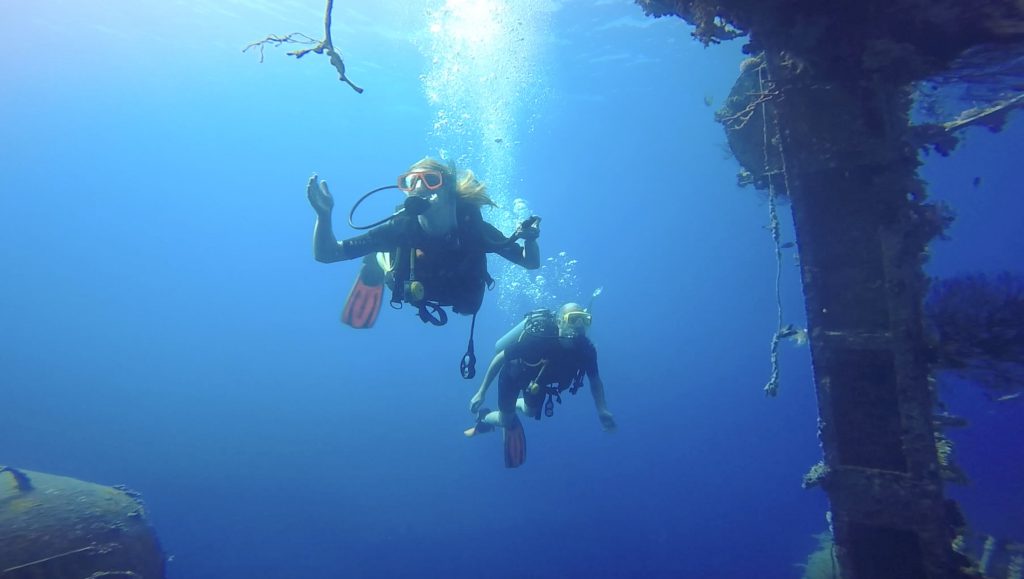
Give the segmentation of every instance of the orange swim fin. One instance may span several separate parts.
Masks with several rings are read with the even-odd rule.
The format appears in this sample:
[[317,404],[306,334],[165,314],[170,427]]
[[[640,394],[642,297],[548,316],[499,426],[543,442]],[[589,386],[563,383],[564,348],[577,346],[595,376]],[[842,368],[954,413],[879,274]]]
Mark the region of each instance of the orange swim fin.
[[516,468],[522,465],[526,459],[526,441],[524,429],[520,421],[516,418],[515,423],[504,429],[504,456],[506,468]]
[[341,317],[341,322],[357,329],[367,329],[373,326],[381,309],[384,286],[384,273],[377,261],[376,254],[371,254],[364,257],[360,272],[347,298]]

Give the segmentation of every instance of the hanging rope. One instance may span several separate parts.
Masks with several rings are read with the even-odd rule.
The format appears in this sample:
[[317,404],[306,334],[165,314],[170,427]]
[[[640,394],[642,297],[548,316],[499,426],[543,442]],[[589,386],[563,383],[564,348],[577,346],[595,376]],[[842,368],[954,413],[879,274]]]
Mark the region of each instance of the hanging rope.
[[49,562],[58,559],[70,556],[79,553],[87,552],[91,553],[96,552],[103,552],[101,546],[94,543],[87,546],[54,555],[4,569],[0,571],[0,575],[5,575],[13,572]]
[[780,385],[780,370],[778,360],[779,345],[782,339],[793,334],[784,325],[784,315],[781,296],[782,262],[782,246],[777,207],[777,194],[773,182],[774,175],[781,174],[784,180],[785,190],[789,192],[789,187],[781,138],[776,143],[780,161],[780,169],[775,171],[770,167],[769,156],[768,117],[767,102],[773,98],[780,98],[780,94],[769,76],[767,64],[767,54],[762,52],[762,62],[758,68],[758,79],[760,95],[771,95],[771,98],[760,98],[754,102],[760,106],[762,118],[763,134],[764,167],[768,182],[769,229],[773,240],[776,260],[775,295],[777,310],[777,327],[771,341],[770,353],[771,371],[770,379],[764,388],[765,394],[772,397],[776,396]]

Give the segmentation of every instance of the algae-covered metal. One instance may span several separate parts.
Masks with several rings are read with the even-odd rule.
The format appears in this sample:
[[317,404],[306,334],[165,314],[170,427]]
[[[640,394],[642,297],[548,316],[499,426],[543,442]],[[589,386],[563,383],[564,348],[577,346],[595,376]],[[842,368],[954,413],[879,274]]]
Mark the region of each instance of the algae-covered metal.
[[161,579],[165,578],[165,559],[154,531],[146,521],[144,509],[136,494],[124,488],[99,485],[71,478],[4,467],[0,467],[0,579],[57,578],[63,579],[126,578]]
[[[743,167],[741,183],[768,190],[770,200],[787,195],[797,239],[818,404],[823,466],[812,480],[828,493],[832,518],[835,570],[845,579],[957,579],[968,576],[971,563],[953,546],[963,524],[955,504],[944,496],[943,474],[933,419],[937,399],[929,376],[931,355],[922,319],[922,304],[928,284],[923,268],[927,245],[950,221],[941,207],[927,202],[926,187],[917,174],[920,148],[951,151],[950,124],[924,131],[911,125],[912,84],[959,68],[955,61],[970,49],[984,49],[982,65],[997,64],[1019,53],[1024,43],[1024,4],[1018,0],[870,0],[840,3],[811,0],[636,0],[650,16],[676,15],[695,26],[694,36],[706,43],[748,36],[744,51],[751,56],[718,119],[726,127],[730,146]],[[981,120],[1004,114],[1019,101],[1010,100]]]

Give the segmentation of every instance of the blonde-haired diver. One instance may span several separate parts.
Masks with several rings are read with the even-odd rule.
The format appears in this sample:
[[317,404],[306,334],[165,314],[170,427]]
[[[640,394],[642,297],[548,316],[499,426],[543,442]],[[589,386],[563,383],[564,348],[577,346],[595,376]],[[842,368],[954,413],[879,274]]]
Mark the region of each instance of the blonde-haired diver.
[[[381,307],[384,284],[392,290],[390,302],[396,308],[407,302],[415,308],[421,320],[437,325],[445,324],[448,316],[442,308],[449,307],[456,313],[475,316],[481,305],[485,289],[494,282],[487,270],[486,253],[494,253],[527,269],[536,269],[540,267],[539,236],[539,217],[532,217],[521,224],[510,238],[482,218],[481,207],[495,205],[481,182],[469,170],[457,171],[454,166],[428,157],[417,162],[399,176],[397,184],[373,190],[359,201],[380,190],[398,188],[406,195],[403,206],[393,215],[370,226],[357,228],[370,229],[367,233],[338,242],[332,228],[333,198],[326,183],[313,174],[307,185],[307,197],[317,216],[314,232],[313,252],[316,260],[325,263],[364,258],[360,273],[348,297],[342,315],[342,322],[356,328],[370,328],[374,323]],[[473,377],[472,332],[469,351],[463,361],[463,376]]]

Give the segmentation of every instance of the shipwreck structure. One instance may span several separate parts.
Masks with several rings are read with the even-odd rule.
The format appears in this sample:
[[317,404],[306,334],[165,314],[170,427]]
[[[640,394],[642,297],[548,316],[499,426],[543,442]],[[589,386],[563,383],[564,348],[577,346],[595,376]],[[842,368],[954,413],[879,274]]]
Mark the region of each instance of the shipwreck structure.
[[0,466],[0,579],[55,578],[82,579],[110,578],[163,579],[165,575],[165,558],[154,531],[148,523],[138,494],[122,487],[108,487],[70,478]]
[[955,131],[972,122],[997,124],[1021,97],[945,124],[914,126],[911,122],[913,84],[943,74],[956,78],[962,58],[990,67],[1017,53],[1024,38],[1024,3],[1019,0],[867,0],[863,2],[822,2],[818,0],[636,0],[650,16],[677,16],[695,26],[694,36],[706,43],[747,36],[744,51],[750,56],[719,119],[725,125],[733,152],[744,168],[740,180],[768,192],[773,210],[776,198],[789,197],[796,231],[819,410],[820,437],[825,459],[811,482],[820,484],[830,499],[837,570],[844,579],[938,579],[981,575],[952,545],[963,523],[955,504],[945,498],[935,418],[935,394],[930,377],[930,351],[921,313],[928,281],[922,270],[927,243],[948,225],[948,215],[927,201],[925,187],[918,177],[919,151],[930,148],[944,154],[956,145]]

